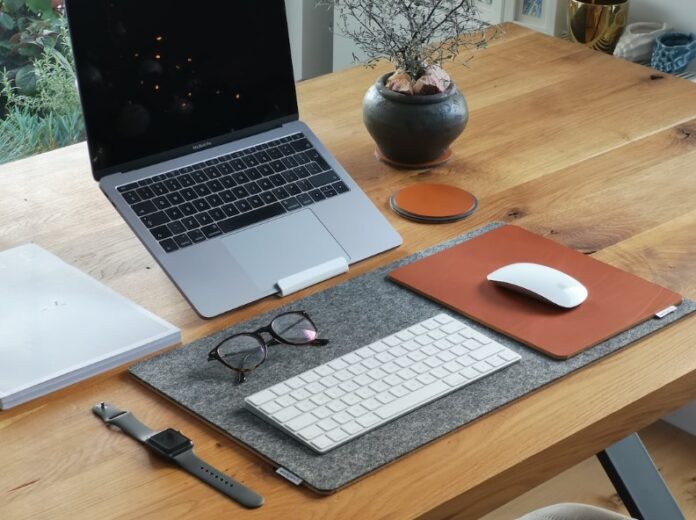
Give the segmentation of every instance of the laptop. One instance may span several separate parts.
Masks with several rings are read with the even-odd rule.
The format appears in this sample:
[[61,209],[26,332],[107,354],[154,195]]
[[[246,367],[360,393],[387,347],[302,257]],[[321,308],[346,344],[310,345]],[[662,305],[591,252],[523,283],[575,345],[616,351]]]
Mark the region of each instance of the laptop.
[[66,4],[93,175],[105,195],[200,316],[209,318],[272,294],[287,293],[347,270],[348,265],[400,245],[402,239],[316,136],[299,120],[284,0],[248,1],[202,0],[184,8],[168,0],[66,0]]

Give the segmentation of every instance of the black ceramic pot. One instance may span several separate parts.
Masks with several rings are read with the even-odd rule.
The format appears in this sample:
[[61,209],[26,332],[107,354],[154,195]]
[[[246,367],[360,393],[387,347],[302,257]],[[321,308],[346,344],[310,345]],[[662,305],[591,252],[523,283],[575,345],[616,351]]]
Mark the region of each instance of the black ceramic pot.
[[468,108],[464,97],[452,82],[444,93],[429,95],[406,95],[395,92],[385,87],[385,81],[392,73],[383,76],[369,89],[364,98],[363,107],[363,118],[365,126],[383,155],[391,162],[406,165],[423,165],[436,162],[447,154],[449,146],[463,131],[468,120]]

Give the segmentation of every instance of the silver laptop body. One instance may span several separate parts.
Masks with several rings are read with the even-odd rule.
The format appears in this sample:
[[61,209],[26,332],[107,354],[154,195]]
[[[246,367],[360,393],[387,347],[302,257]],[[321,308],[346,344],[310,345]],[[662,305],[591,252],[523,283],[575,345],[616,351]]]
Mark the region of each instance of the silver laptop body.
[[[212,317],[280,291],[279,281],[307,277],[315,282],[341,272],[340,264],[351,264],[402,244],[400,236],[308,127],[294,113],[229,133],[179,145],[171,149],[146,149],[143,157],[126,156],[128,160],[109,164],[100,133],[89,131],[105,121],[90,89],[110,88],[103,78],[114,72],[102,67],[99,77],[90,68],[97,59],[83,48],[94,37],[82,26],[102,15],[93,9],[111,10],[106,0],[71,0],[67,4],[93,169],[102,191],[195,310],[203,317]],[[142,131],[144,139],[156,144],[147,128],[147,111],[129,100],[115,112],[115,133]],[[126,36],[137,31],[128,25],[128,4],[139,11],[143,3],[133,0],[121,0],[120,11],[104,15],[104,19],[123,17]],[[127,43],[111,45],[140,64],[139,46],[126,38]],[[165,52],[177,56],[171,63],[174,68],[182,52],[178,47],[142,51],[164,60]],[[145,75],[139,82],[154,89],[146,95],[153,97],[168,87]],[[278,53],[279,67],[291,70],[289,47]],[[260,165],[271,148],[285,155]],[[130,137],[117,137],[114,155],[118,155]],[[274,1],[279,20],[285,23],[283,1]],[[170,36],[153,32],[154,47]],[[261,3],[249,2],[247,8],[267,13],[270,6],[250,7]],[[193,176],[207,181],[184,186]],[[198,94],[183,99],[180,109]],[[212,0],[207,3],[219,9],[222,5]],[[294,83],[288,96],[294,97]],[[191,117],[185,113],[170,117]],[[228,199],[216,206],[222,196]],[[281,43],[287,44],[287,32]],[[163,105],[167,113],[172,105]],[[132,79],[138,82],[139,71]],[[255,51],[252,45],[245,52]]]

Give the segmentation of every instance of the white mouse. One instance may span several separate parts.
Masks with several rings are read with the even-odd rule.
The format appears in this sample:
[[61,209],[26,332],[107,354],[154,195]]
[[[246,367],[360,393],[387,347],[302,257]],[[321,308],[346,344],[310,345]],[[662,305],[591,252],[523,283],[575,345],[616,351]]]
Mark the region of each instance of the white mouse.
[[586,287],[576,279],[556,269],[544,265],[533,263],[514,263],[502,267],[487,275],[488,280],[502,286],[543,301],[565,308],[573,308],[584,302],[589,294]]

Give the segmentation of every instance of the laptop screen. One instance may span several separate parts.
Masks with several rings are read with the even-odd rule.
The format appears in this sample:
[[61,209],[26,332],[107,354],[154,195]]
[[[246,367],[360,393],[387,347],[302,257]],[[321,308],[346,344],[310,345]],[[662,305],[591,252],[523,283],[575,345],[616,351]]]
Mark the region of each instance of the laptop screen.
[[201,0],[190,4],[166,0],[70,0],[66,2],[93,171],[97,179],[109,173],[140,167],[247,135],[297,118],[297,107],[284,4],[283,0]]

